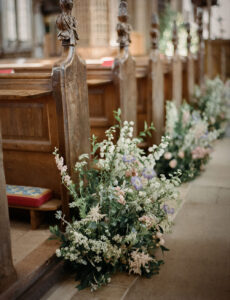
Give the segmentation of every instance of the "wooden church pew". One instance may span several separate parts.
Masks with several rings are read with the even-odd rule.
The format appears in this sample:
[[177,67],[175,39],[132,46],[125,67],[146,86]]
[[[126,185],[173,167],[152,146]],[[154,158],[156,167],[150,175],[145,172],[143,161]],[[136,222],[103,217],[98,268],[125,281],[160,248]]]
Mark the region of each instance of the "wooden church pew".
[[[90,147],[89,139],[90,135],[89,124],[88,93],[86,78],[86,65],[77,55],[75,49],[76,40],[70,39],[62,39],[64,50],[61,60],[52,68],[52,72],[48,73],[32,73],[0,74],[0,116],[2,123],[4,162],[7,183],[19,185],[45,187],[52,189],[53,193],[53,197],[61,199],[62,208],[64,213],[67,217],[69,212],[67,191],[60,182],[60,176],[55,163],[53,153],[54,147],[58,147],[67,164],[70,175],[76,178],[76,175],[73,169],[78,156],[83,153],[90,153]],[[59,21],[60,35],[62,26],[62,17],[59,17]]]
[[191,38],[192,40],[190,29],[190,23],[186,23],[187,37],[187,56],[185,57],[185,61],[183,67],[183,99],[184,99],[189,103],[193,102],[192,101],[193,96],[195,87],[195,57],[193,53],[191,51]]
[[128,20],[127,1],[120,1],[119,7],[118,22],[117,28],[119,45],[119,55],[115,59],[112,67],[105,67],[98,65],[88,66],[87,72],[89,93],[90,120],[91,128],[91,133],[99,137],[101,141],[105,136],[104,132],[115,123],[113,111],[118,109],[120,106],[122,113],[122,121],[134,121],[134,134],[137,134],[137,93],[136,70],[136,65],[134,60],[129,51],[130,35],[130,26],[127,22]]

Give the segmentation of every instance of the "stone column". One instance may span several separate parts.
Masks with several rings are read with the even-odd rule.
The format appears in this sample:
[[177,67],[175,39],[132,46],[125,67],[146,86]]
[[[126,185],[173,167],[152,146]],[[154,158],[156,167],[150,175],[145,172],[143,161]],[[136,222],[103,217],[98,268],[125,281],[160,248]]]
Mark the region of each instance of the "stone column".
[[154,13],[157,14],[158,12],[158,0],[151,0],[152,9],[151,13],[154,14]]
[[149,15],[147,15],[147,8],[146,4],[147,4],[146,0],[135,0],[135,8],[134,25],[135,23],[134,30],[137,32],[141,34],[143,40],[143,44],[145,52],[146,52],[146,45],[147,47],[146,40],[147,35],[148,37],[149,28],[147,24],[147,22],[149,19]]
[[33,19],[33,57],[39,58],[43,57],[43,38],[44,40],[45,31],[43,23],[43,17],[41,13],[41,0],[35,0],[32,2],[33,8],[32,7],[33,15],[32,17]]
[[117,44],[117,39],[116,30],[117,20],[118,2],[119,4],[118,0],[109,0],[109,38],[110,46],[116,46]]
[[2,139],[1,132],[1,126],[0,128],[0,239],[1,237],[0,246],[0,293],[4,291],[10,284],[16,280],[16,272],[13,265],[11,247],[10,228],[7,199],[6,194],[6,186],[3,165]]

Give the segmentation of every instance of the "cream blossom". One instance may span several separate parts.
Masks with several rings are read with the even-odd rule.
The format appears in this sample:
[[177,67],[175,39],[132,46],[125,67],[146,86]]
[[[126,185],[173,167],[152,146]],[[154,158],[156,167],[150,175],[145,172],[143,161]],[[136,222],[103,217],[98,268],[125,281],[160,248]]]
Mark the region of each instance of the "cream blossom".
[[153,258],[149,256],[149,255],[142,252],[138,252],[138,250],[136,250],[131,253],[131,259],[129,259],[130,273],[133,272],[134,274],[138,274],[141,275],[142,273],[141,269],[142,267],[145,268],[149,263],[149,262],[153,261]]
[[91,208],[88,214],[85,219],[89,221],[92,221],[97,222],[104,218],[107,215],[105,214],[100,214],[100,209],[99,204],[96,206]]

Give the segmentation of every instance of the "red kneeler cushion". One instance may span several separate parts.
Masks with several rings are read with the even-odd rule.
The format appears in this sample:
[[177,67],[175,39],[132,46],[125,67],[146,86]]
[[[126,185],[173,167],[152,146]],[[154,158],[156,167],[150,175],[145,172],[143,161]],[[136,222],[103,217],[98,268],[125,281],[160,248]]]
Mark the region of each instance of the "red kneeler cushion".
[[52,195],[52,191],[49,189],[36,187],[32,187],[13,185],[8,185],[6,186],[7,192],[8,204],[11,205],[19,206],[32,207],[38,207],[42,205],[44,203],[51,199]]

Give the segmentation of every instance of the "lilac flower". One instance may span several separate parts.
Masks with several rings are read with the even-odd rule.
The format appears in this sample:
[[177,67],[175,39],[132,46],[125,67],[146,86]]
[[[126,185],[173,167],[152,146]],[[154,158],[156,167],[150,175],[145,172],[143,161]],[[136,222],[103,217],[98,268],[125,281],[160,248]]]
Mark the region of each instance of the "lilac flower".
[[142,174],[144,178],[149,179],[151,179],[156,176],[156,173],[154,169],[147,168],[149,169],[145,168]]
[[208,130],[207,130],[204,135],[201,136],[202,139],[207,139],[208,137]]
[[141,178],[137,176],[133,176],[131,179],[131,182],[133,186],[134,186],[137,191],[138,189],[138,191],[142,189],[143,185],[142,184]]
[[123,157],[123,161],[127,163],[131,163],[135,161],[136,159],[136,158],[130,155],[124,155]]
[[200,116],[194,112],[192,114],[192,118],[195,122],[196,123],[200,120]]
[[171,208],[167,205],[163,205],[163,211],[164,209],[165,213],[170,214],[174,214],[175,211],[174,208]]

